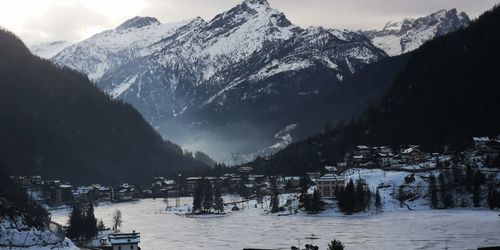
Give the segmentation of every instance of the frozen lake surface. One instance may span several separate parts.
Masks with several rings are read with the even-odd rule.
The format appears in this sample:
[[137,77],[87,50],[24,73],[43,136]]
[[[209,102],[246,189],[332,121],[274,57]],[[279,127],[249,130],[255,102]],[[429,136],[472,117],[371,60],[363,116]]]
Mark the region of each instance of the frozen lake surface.
[[[112,204],[96,207],[96,218],[102,218],[107,226],[111,225],[111,217],[115,209],[121,210],[123,217],[122,231],[126,232],[135,230],[141,233],[141,247],[146,250],[161,249],[211,249],[215,250],[253,248],[288,249],[300,240],[301,247],[310,241],[303,239],[313,234],[320,238],[313,242],[324,250],[333,238],[339,239],[346,245],[346,249],[444,249],[447,245],[448,249],[475,249],[479,246],[500,245],[500,218],[497,211],[479,210],[427,210],[390,212],[369,216],[314,216],[310,215],[276,216],[265,215],[262,209],[252,207],[243,211],[233,213],[229,216],[216,218],[189,218],[165,212],[165,204],[162,199],[146,199],[135,202]],[[52,211],[52,219],[62,224],[66,223],[69,211],[65,210]],[[181,204],[190,203],[190,198],[181,198]]]

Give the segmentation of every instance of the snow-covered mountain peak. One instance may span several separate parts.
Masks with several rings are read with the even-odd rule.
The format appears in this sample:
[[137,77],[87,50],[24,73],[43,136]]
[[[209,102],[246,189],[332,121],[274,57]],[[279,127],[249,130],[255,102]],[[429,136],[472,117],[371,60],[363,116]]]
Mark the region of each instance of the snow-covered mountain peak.
[[244,4],[250,7],[255,8],[259,8],[263,7],[266,8],[270,8],[270,5],[267,0],[246,0],[241,4]]
[[117,27],[116,30],[123,30],[133,28],[140,28],[154,24],[160,24],[159,20],[153,17],[146,17],[136,16],[126,21]]
[[423,43],[434,38],[454,31],[460,28],[466,27],[470,22],[469,17],[463,12],[459,12],[455,9],[448,10],[440,10],[426,16],[413,19],[404,19],[400,21],[393,22],[389,22],[380,30],[372,30],[363,32],[371,40],[374,45],[385,51],[388,55],[393,56],[408,52],[420,47]]

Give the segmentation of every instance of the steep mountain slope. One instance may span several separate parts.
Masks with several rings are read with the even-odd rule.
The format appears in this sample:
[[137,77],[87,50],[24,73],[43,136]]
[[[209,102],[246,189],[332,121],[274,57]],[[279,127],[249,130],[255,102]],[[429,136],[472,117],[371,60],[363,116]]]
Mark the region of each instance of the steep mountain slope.
[[32,53],[42,58],[46,59],[50,59],[56,55],[58,53],[67,47],[73,44],[72,42],[66,41],[53,41],[55,42],[50,42],[37,44],[32,46],[29,48]]
[[[346,151],[355,144],[384,145],[419,144],[432,150],[460,149],[470,141],[472,136],[485,135],[494,136],[500,134],[500,100],[498,96],[500,89],[500,66],[497,59],[500,55],[500,48],[496,45],[500,44],[500,7],[496,7],[491,11],[485,13],[476,21],[472,22],[468,28],[460,30],[427,43],[412,54],[409,60],[395,79],[394,83],[384,95],[379,106],[368,111],[361,120],[349,124],[344,127],[331,130],[295,144],[267,159],[262,158],[249,165],[271,171],[302,173],[319,167],[323,165],[339,161]],[[279,170],[274,166],[280,166]]]
[[422,17],[415,19],[407,19],[397,22],[388,22],[382,30],[373,30],[365,31],[364,34],[371,40],[373,44],[386,52],[390,56],[394,56],[414,50],[418,48],[427,41],[465,27],[470,23],[469,17],[463,12],[458,13],[456,9],[452,9],[448,10],[441,10],[424,17]]
[[120,101],[115,101],[100,91],[84,76],[67,69],[61,69],[49,62],[32,55],[22,42],[12,34],[6,31],[0,31],[0,107],[0,165],[8,174],[41,174],[48,178],[61,178],[75,183],[90,182],[115,183],[121,181],[148,182],[155,174],[171,174],[178,170],[186,170],[205,167],[200,163],[184,157],[180,147],[164,140],[131,106]]
[[[218,15],[208,22],[200,18],[196,18],[177,23],[162,24],[152,17],[134,17],[115,29],[106,31],[67,48],[52,59],[56,64],[68,66],[89,76],[97,86],[114,97],[131,104],[154,126],[166,137],[191,149],[200,149],[219,160],[229,161],[231,151],[243,154],[250,158],[257,154],[267,154],[285,146],[292,141],[312,134],[325,124],[352,119],[385,90],[387,81],[369,82],[374,85],[363,85],[369,89],[347,87],[346,79],[366,66],[387,57],[383,51],[374,46],[363,33],[317,27],[301,28],[291,23],[282,12],[272,8],[266,0],[246,0],[232,9]],[[439,33],[429,33],[429,29],[445,26],[453,17],[432,17],[412,22],[404,31],[410,28],[415,36],[427,31],[426,40]],[[453,29],[440,28],[439,35]]]
[[[155,126],[166,132],[166,136],[182,143],[186,142],[186,137],[180,138],[181,134],[205,134],[214,130],[227,131],[226,127],[237,132],[241,127],[227,124],[246,124],[261,130],[267,140],[263,145],[273,144],[273,135],[293,121],[285,121],[278,124],[262,124],[262,117],[279,114],[281,109],[296,105],[302,100],[313,98],[320,92],[334,90],[344,77],[358,71],[366,65],[385,57],[385,53],[373,46],[368,39],[359,33],[314,27],[303,29],[292,24],[283,13],[271,8],[266,0],[247,0],[228,11],[218,15],[208,22],[198,18],[175,24],[161,24],[157,21],[141,22],[139,26],[130,25],[141,19],[153,20],[153,18],[134,18],[114,30],[107,31],[69,47],[52,59],[55,63],[68,66],[89,75],[102,90],[133,105]],[[223,132],[224,137],[234,138]],[[240,141],[245,138],[239,137],[234,141]],[[255,122],[247,121],[251,117]],[[174,132],[179,127],[182,131]]]

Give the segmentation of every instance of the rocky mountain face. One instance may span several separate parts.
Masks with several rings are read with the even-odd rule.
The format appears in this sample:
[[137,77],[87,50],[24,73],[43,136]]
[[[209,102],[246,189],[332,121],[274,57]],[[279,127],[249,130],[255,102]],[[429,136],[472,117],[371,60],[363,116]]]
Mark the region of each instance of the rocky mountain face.
[[365,31],[364,34],[372,41],[374,45],[385,51],[389,56],[393,56],[412,51],[418,48],[424,43],[432,39],[468,26],[470,20],[466,13],[462,12],[458,13],[456,9],[452,9],[448,10],[441,10],[424,17],[422,17],[415,19],[405,19],[401,21],[387,23],[383,29],[379,30],[373,30]]
[[[313,132],[302,126],[298,109],[309,114],[316,111],[302,109],[303,104],[327,94],[336,92],[344,83],[344,79],[361,70],[367,65],[387,57],[387,53],[373,45],[364,33],[318,27],[301,28],[291,23],[282,12],[272,8],[266,0],[247,0],[207,22],[200,17],[175,23],[163,24],[153,17],[134,17],[113,30],[105,31],[67,48],[51,59],[57,64],[65,65],[88,75],[98,86],[113,97],[132,104],[152,124],[166,137],[188,148],[202,150],[220,160],[228,161],[231,152],[237,152],[250,158],[258,154],[265,154],[281,148],[293,141],[292,134],[296,136],[307,136]],[[310,120],[323,122],[324,113],[316,113]],[[360,111],[355,109],[351,116],[345,115],[342,119],[349,119]],[[334,120],[339,120],[333,115],[328,115]]]

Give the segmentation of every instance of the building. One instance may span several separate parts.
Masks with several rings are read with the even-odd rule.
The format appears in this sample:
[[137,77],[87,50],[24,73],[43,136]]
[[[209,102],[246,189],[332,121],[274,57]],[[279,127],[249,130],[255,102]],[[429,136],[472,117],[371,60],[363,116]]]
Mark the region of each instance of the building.
[[142,249],[138,246],[140,242],[140,233],[136,233],[134,230],[132,233],[116,233],[108,235],[108,241],[107,246],[102,248],[102,249],[111,250],[138,250]]
[[475,148],[478,150],[486,149],[487,147],[488,142],[490,142],[490,138],[488,137],[473,137],[473,140]]
[[365,157],[366,158],[371,154],[371,150],[368,146],[364,145],[359,145],[355,147],[354,154],[359,156],[360,155]]
[[409,163],[417,163],[423,161],[425,158],[425,153],[420,150],[419,147],[420,146],[412,145],[408,147],[401,150],[401,156],[404,162]]
[[376,157],[377,161],[378,164],[383,167],[388,167],[395,163],[394,156],[391,154],[378,153]]
[[345,178],[338,176],[334,174],[326,174],[321,177],[315,181],[316,183],[316,190],[324,197],[334,197],[336,192],[341,189],[345,188]]

